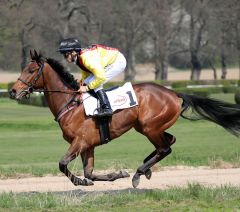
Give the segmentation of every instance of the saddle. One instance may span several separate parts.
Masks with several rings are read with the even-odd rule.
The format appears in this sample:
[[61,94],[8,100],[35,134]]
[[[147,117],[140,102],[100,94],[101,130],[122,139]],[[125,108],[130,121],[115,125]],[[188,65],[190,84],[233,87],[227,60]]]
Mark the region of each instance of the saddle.
[[[122,86],[116,86],[109,89],[105,90],[109,100],[113,112],[120,109],[124,109],[136,106],[138,105],[137,99],[131,83],[127,82]],[[95,120],[96,118],[99,128],[100,136],[101,140],[101,144],[105,144],[109,142],[111,140],[110,136],[109,127],[109,123],[112,117],[95,117],[98,112],[100,105],[100,104],[95,93],[96,92],[90,91],[91,92],[84,93],[82,98],[85,111],[85,112],[87,116],[92,116]]]

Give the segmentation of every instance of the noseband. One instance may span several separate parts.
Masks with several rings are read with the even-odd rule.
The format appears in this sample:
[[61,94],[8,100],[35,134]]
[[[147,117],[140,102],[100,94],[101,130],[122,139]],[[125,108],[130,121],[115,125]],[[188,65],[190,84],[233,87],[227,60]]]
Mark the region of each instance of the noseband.
[[26,90],[24,91],[27,92],[29,94],[33,93],[34,89],[34,87],[36,84],[36,83],[40,77],[42,75],[44,66],[44,62],[42,63],[41,64],[39,70],[38,68],[38,72],[37,74],[31,83],[30,83],[23,79],[19,78],[17,79],[20,81],[24,84],[28,86]]

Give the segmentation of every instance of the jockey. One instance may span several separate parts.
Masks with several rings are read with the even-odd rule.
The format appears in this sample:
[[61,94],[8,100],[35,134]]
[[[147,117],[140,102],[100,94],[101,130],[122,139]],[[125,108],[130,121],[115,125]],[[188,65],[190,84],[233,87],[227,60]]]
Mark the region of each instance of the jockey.
[[84,83],[84,85],[80,85],[80,87],[78,91],[82,93],[90,91],[90,90],[95,92],[100,102],[100,110],[97,116],[102,117],[108,116],[112,116],[113,112],[110,105],[108,98],[103,88],[103,85],[118,74],[124,71],[126,66],[126,60],[122,53],[120,53],[118,49],[96,44],[90,46],[86,48],[82,48],[80,43],[78,39],[72,38],[61,40],[58,51],[62,54],[68,63],[75,63],[81,70],[82,75],[82,79],[81,79]]

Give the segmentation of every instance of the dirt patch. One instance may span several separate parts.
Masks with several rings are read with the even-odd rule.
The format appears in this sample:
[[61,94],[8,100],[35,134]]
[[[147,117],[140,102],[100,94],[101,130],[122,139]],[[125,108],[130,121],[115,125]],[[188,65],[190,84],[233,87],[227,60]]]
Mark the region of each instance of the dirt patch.
[[[212,169],[205,167],[191,168],[181,167],[176,169],[174,168],[151,173],[153,177],[149,180],[142,176],[138,189],[165,189],[173,187],[186,187],[190,183],[198,183],[204,186],[213,187],[225,185],[240,186],[240,168],[230,169]],[[70,191],[79,190],[79,188],[82,192],[99,191],[104,191],[123,190],[132,188],[132,183],[131,181],[133,174],[132,172],[130,178],[126,178],[117,180],[113,182],[94,182],[94,185],[86,187],[80,186],[75,186],[64,176],[50,176],[34,178],[12,179],[0,180],[0,192],[37,192]]]
[[[151,64],[141,64],[136,66],[137,75],[136,75],[135,79],[136,81],[140,81],[145,80],[143,81],[150,80],[148,81],[154,80],[154,66]],[[179,71],[175,69],[169,68],[168,80],[189,80],[190,78],[190,71]],[[18,78],[20,74],[18,73],[14,73],[3,71],[0,70],[0,83],[2,83],[15,82]],[[232,69],[228,69],[227,78],[228,79],[239,79],[239,74],[240,76],[239,70],[236,68],[230,68]],[[203,80],[213,80],[213,71],[211,70],[202,70],[201,76],[200,79]],[[116,77],[111,80],[113,81],[123,81],[123,76],[125,75],[121,74]],[[219,80],[221,77],[221,71],[217,69],[217,76]],[[75,74],[76,79],[80,79],[80,74],[75,73],[74,76]]]

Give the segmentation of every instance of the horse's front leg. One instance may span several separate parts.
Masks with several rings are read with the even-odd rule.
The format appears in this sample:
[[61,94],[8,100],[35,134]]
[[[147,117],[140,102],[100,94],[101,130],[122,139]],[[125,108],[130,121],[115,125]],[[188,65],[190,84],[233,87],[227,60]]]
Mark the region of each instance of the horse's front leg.
[[60,160],[59,165],[59,167],[60,171],[64,173],[71,181],[74,185],[85,185],[83,186],[93,185],[92,181],[84,179],[83,180],[77,177],[73,174],[71,173],[67,167],[69,163],[77,157],[80,153],[85,151],[86,150],[88,146],[86,142],[83,141],[85,140],[80,140],[79,138],[75,138],[71,144],[67,152],[64,156],[62,160]]
[[94,162],[94,148],[89,148],[91,149],[88,149],[84,152],[81,155],[83,163],[84,169],[84,174],[85,178],[89,179],[93,181],[115,181],[116,179],[128,177],[131,176],[125,171],[120,171],[119,173],[115,173],[115,172],[103,175],[99,175],[93,174]]

